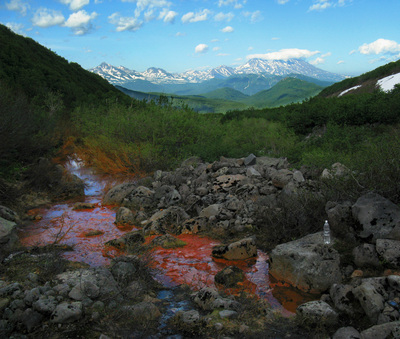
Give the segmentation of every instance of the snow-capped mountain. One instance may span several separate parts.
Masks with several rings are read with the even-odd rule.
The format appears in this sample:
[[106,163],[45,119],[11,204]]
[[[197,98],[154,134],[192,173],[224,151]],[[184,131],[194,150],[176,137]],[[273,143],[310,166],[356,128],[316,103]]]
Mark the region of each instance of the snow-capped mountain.
[[200,83],[207,80],[214,79],[223,79],[231,76],[248,74],[285,76],[291,74],[298,74],[324,81],[336,82],[344,79],[345,77],[340,75],[328,72],[320,69],[300,59],[278,60],[250,59],[248,62],[235,68],[225,66],[221,66],[211,69],[199,71],[200,70],[192,70],[181,73],[170,73],[160,68],[152,67],[143,72],[139,72],[122,67],[124,66],[117,67],[104,63],[94,68],[90,69],[90,71],[100,75],[114,85],[119,85],[123,86],[127,83],[139,80],[145,80],[157,85],[168,84],[173,84]]

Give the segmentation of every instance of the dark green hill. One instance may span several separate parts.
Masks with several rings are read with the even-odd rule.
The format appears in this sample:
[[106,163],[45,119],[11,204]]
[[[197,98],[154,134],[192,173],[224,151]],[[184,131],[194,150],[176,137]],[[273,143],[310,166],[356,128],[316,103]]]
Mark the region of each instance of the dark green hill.
[[342,81],[334,84],[326,88],[320,92],[319,96],[324,97],[337,96],[344,91],[348,89],[356,86],[360,86],[356,91],[352,91],[352,94],[357,93],[372,93],[376,88],[376,82],[380,79],[390,75],[395,74],[400,72],[400,60],[389,63],[373,70],[356,77],[349,78]]
[[287,78],[282,80],[270,89],[258,93],[242,101],[243,102],[253,106],[261,108],[266,107],[276,107],[302,101],[307,98],[317,95],[322,89],[322,87],[312,83],[303,80],[292,78]]
[[101,77],[86,70],[76,63],[70,62],[48,49],[42,46],[30,38],[23,37],[14,33],[4,25],[0,25],[0,81],[6,86],[22,92],[30,99],[37,98],[44,98],[50,92],[59,92],[63,97],[64,105],[69,108],[74,107],[77,103],[93,101],[97,103],[100,98],[113,97],[123,97],[123,95],[114,87]]
[[223,87],[225,88],[218,89],[201,95],[207,98],[214,99],[219,99],[237,101],[243,100],[249,97],[246,95],[239,91],[228,87]]

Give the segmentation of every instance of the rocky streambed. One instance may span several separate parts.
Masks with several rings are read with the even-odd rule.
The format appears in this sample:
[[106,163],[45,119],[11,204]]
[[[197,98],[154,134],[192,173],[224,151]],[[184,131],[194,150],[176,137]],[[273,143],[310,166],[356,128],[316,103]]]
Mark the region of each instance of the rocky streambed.
[[[260,210],[283,212],[280,208],[282,199],[297,199],[303,192],[318,195],[315,183],[304,171],[290,169],[287,159],[250,156],[243,159],[222,159],[213,163],[205,163],[197,158],[189,159],[173,172],[156,171],[152,177],[122,183],[105,190],[108,180],[100,181],[72,162],[80,177],[88,183],[85,202],[75,200],[30,212],[34,222],[20,229],[19,238],[30,250],[22,249],[3,260],[3,277],[0,288],[1,332],[6,335],[37,336],[49,332],[60,337],[105,337],[229,336],[250,337],[261,334],[265,337],[315,337],[331,335],[336,338],[359,337],[395,337],[399,332],[399,304],[400,278],[396,273],[399,266],[400,209],[389,201],[373,193],[361,196],[357,201],[329,201],[324,208],[332,229],[332,243],[324,246],[321,231],[277,246],[267,254],[259,249],[256,234],[260,235]],[[2,244],[10,249],[16,241],[17,216],[6,208],[1,208]],[[338,164],[323,173],[327,180],[346,175],[348,170]],[[62,258],[37,246],[48,244],[62,253]],[[276,317],[277,313],[287,315],[296,313],[298,322]]]

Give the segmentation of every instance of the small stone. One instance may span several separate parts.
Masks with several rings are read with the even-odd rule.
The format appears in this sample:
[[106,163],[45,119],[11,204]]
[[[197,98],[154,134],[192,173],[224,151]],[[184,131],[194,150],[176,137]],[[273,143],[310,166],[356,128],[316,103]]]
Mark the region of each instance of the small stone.
[[354,270],[352,274],[351,273],[351,278],[355,278],[362,277],[364,274],[362,270]]
[[219,312],[219,316],[222,318],[236,318],[238,315],[239,314],[235,311],[231,310],[223,310]]
[[220,331],[224,328],[223,324],[219,323],[215,323],[214,326],[215,330]]

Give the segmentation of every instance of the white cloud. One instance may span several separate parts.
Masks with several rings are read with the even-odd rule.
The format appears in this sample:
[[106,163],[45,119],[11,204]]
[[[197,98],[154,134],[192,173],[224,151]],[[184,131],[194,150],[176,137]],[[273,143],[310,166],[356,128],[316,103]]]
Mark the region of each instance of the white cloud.
[[277,0],[278,4],[282,4],[281,5],[288,3],[286,2],[289,2],[289,0]]
[[255,23],[263,20],[263,18],[261,14],[261,11],[257,10],[258,11],[250,12],[245,12],[241,13],[246,17],[249,17],[251,22],[251,23]]
[[213,49],[211,50],[216,51],[221,50],[221,47],[213,47]]
[[60,2],[66,5],[69,5],[69,7],[72,11],[76,11],[79,10],[85,6],[89,4],[89,0],[60,0]]
[[35,13],[32,19],[32,22],[34,26],[45,28],[53,26],[60,25],[64,23],[65,19],[61,12],[44,8],[39,8]]
[[88,14],[85,10],[81,10],[79,11],[71,14],[65,23],[64,26],[71,28],[73,30],[75,35],[83,35],[89,32],[92,28],[92,26],[91,21],[95,19],[96,18],[98,14],[95,12],[90,13],[92,14]]
[[228,56],[231,54],[225,53],[218,53],[217,56]]
[[9,10],[16,11],[22,14],[22,15],[26,15],[27,11],[30,7],[29,3],[25,2],[24,2],[21,0],[11,0],[11,1],[5,4],[7,9]]
[[343,64],[346,62],[343,60],[339,60],[337,63],[338,65]]
[[221,12],[214,16],[214,20],[217,21],[225,21],[229,22],[234,18],[234,14],[232,12],[226,13]]
[[366,55],[375,54],[375,55],[380,54],[386,54],[384,53],[394,54],[400,52],[400,44],[395,41],[391,40],[383,39],[379,39],[369,44],[364,43],[363,45],[358,48],[358,51],[362,54]]
[[20,35],[26,36],[25,35],[23,31],[24,25],[19,23],[6,23],[5,25],[14,32]]
[[200,44],[196,46],[195,49],[195,53],[204,53],[208,51],[208,45],[204,44]]
[[254,47],[250,46],[248,47],[248,51],[250,51],[254,49]]
[[204,21],[208,19],[208,15],[211,14],[211,11],[207,9],[205,9],[201,11],[196,13],[192,12],[189,12],[182,16],[181,21],[184,23],[192,23],[197,22]]
[[186,33],[180,32],[178,32],[174,35],[178,37],[182,36],[186,36]]
[[175,21],[175,17],[179,14],[177,12],[169,10],[166,8],[165,7],[161,13],[160,12],[159,19],[160,19],[167,23],[172,23]]
[[298,49],[294,48],[292,49],[281,49],[280,51],[276,52],[272,52],[264,54],[255,54],[249,55],[246,57],[247,59],[258,58],[269,60],[287,60],[293,58],[298,58],[296,59],[305,58],[309,58],[321,52],[317,51],[310,51],[303,49]]
[[144,22],[142,22],[136,18],[132,17],[123,17],[118,13],[114,13],[108,17],[110,23],[116,26],[116,30],[117,32],[128,31],[136,31],[142,27],[143,23]]
[[230,26],[226,26],[225,28],[221,29],[221,32],[226,33],[232,33],[234,30],[234,28]]
[[278,37],[272,37],[271,40],[275,41],[276,40],[280,40],[280,38]]
[[328,1],[330,0],[317,0],[315,4],[309,7],[309,11],[321,11],[326,9],[332,6],[332,4]]
[[220,0],[218,1],[218,5],[219,7],[226,6],[230,6],[230,5],[234,6],[235,9],[239,9],[243,8],[243,7],[247,2],[247,0],[241,0],[243,1],[235,0]]
[[324,63],[325,61],[325,59],[321,57],[318,57],[314,60],[310,61],[310,64],[315,65],[313,66]]

